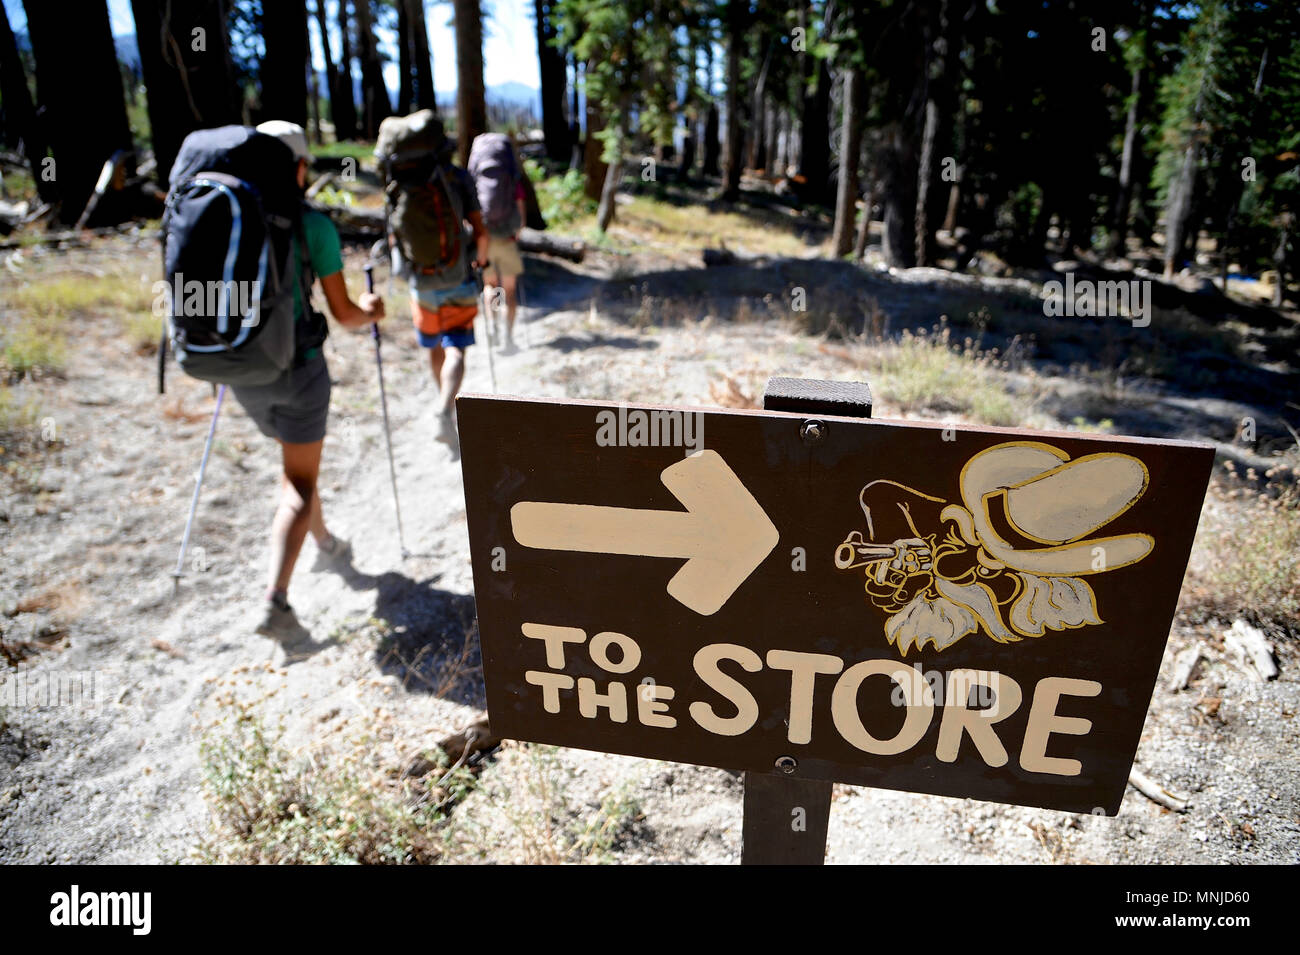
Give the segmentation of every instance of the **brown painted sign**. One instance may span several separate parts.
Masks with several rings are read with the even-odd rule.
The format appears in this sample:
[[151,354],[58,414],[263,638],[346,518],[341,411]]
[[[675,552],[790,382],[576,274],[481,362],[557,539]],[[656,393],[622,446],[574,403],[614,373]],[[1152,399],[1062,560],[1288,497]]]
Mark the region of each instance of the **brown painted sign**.
[[1213,448],[1189,443],[824,417],[810,430],[807,415],[463,396],[458,402],[464,480],[488,706],[494,733],[509,738],[760,772],[792,757],[799,777],[1085,812],[1118,810],[1167,638],[1213,459]]

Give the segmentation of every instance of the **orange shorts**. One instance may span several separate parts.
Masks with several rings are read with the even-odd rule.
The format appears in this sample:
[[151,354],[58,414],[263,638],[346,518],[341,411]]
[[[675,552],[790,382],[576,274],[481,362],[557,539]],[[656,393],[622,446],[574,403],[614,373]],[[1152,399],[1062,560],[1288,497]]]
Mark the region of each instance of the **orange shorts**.
[[435,335],[454,330],[472,327],[477,314],[478,304],[477,286],[470,280],[448,289],[431,289],[422,287],[421,278],[417,276],[411,284],[412,312],[413,324],[418,332],[424,335]]

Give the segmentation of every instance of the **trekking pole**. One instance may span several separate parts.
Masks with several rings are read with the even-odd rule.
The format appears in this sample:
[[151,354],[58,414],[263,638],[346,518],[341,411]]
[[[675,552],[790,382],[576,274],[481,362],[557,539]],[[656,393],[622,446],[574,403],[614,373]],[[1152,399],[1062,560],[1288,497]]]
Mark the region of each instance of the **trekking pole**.
[[[377,322],[371,322],[371,336],[374,341],[383,420],[387,449],[401,556],[404,560],[410,555],[404,544],[404,536],[401,518],[395,467],[382,367],[380,330]],[[374,293],[373,265],[367,263],[364,268],[366,288],[367,293]]]
[[183,568],[199,497],[214,439],[218,419],[226,390],[226,385],[222,384],[217,392],[215,406],[201,462],[183,535],[176,568],[172,575],[174,580],[174,590],[178,590],[180,581],[184,575]]
[[481,267],[475,265],[473,269],[479,300],[483,305],[485,319],[484,324],[491,389],[493,394],[497,394],[497,384],[494,365],[492,341],[492,323],[493,317],[490,311],[488,299],[485,293],[485,289]]

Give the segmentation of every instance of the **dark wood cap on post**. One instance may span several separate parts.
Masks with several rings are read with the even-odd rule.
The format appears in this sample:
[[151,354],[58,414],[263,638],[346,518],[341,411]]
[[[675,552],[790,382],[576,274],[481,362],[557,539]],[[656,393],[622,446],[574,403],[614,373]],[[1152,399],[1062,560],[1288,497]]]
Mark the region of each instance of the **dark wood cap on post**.
[[784,377],[772,377],[768,381],[763,398],[763,410],[789,412],[811,415],[819,414],[870,418],[872,413],[872,397],[867,383],[832,381]]

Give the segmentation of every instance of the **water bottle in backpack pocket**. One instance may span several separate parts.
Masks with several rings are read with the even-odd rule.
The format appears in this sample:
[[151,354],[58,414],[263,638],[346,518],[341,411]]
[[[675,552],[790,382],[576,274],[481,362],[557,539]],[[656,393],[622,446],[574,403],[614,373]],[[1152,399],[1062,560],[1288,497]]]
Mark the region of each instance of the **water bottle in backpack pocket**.
[[[164,218],[166,279],[171,295],[170,322],[172,347],[183,371],[197,379],[231,385],[258,385],[273,382],[293,365],[295,354],[294,284],[303,274],[291,260],[294,235],[301,220],[301,202],[294,178],[295,163],[290,149],[276,139],[246,127],[230,126],[191,133],[183,144],[170,176],[170,189]],[[303,291],[304,306],[308,301],[308,290]]]

